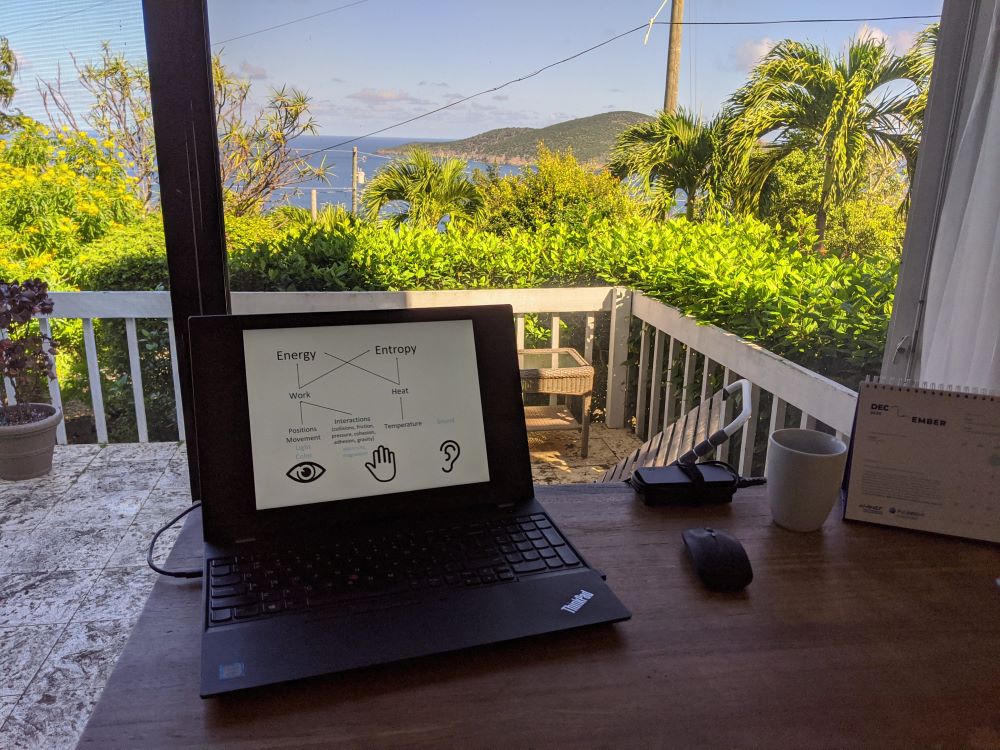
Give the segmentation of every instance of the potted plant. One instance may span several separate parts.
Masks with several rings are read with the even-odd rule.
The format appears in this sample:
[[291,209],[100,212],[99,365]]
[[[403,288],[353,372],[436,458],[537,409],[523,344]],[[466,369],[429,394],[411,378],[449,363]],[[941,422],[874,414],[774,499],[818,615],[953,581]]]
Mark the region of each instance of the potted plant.
[[52,313],[53,303],[48,294],[47,284],[37,279],[20,282],[0,282],[0,371],[5,385],[0,390],[0,478],[11,480],[25,479],[45,475],[51,470],[56,428],[62,418],[61,410],[49,404],[33,401],[47,379],[55,379],[55,341],[31,323],[36,315]]

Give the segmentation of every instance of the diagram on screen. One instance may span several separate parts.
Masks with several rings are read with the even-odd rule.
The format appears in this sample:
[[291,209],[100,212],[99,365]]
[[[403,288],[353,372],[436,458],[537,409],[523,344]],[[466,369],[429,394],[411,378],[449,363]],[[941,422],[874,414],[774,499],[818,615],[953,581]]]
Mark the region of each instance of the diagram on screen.
[[[343,408],[337,408],[329,404],[316,403],[305,399],[312,398],[311,392],[304,389],[347,367],[353,368],[395,386],[397,391],[408,390],[402,386],[399,357],[395,357],[395,374],[381,374],[358,363],[362,358],[371,353],[373,349],[367,349],[359,354],[346,358],[324,351],[322,355],[338,362],[335,366],[318,375],[303,371],[302,365],[295,363],[295,372],[297,391],[289,393],[289,397],[298,403],[300,424],[306,424],[306,406],[350,416],[353,413]],[[398,397],[400,409],[400,420],[405,419],[403,396],[394,392],[393,395]]]
[[486,481],[489,476],[474,332],[470,320],[249,330],[244,332],[244,355],[256,498],[258,508],[396,492],[429,487]]

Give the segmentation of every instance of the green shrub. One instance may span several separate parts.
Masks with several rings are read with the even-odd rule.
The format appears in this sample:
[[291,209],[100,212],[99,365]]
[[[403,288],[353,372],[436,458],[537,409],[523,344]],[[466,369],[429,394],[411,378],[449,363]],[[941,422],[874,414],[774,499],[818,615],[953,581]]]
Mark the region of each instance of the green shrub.
[[125,167],[110,151],[110,143],[100,144],[84,132],[53,131],[27,117],[19,117],[15,131],[0,143],[0,273],[9,278],[40,276],[54,289],[67,288],[66,275],[75,255],[88,244],[139,218],[142,208],[130,191],[130,179],[125,172]]
[[[907,216],[901,210],[907,191],[906,181],[899,165],[894,161],[872,155],[869,161],[866,180],[829,209],[825,240],[828,252],[845,257],[853,255],[877,255],[898,256],[901,251]],[[800,249],[809,250],[814,242],[815,214],[821,190],[822,160],[816,152],[794,151],[779,162],[765,183],[760,205],[760,216],[765,222],[778,224],[786,232],[800,234]]]
[[69,278],[76,287],[82,290],[111,290],[118,291],[166,289],[168,285],[168,276],[162,219],[159,214],[152,214],[140,223],[124,227],[91,244],[76,256],[70,269]]
[[[693,223],[680,219],[660,224],[639,219],[591,221],[588,225],[544,224],[532,232],[511,227],[504,236],[472,230],[446,232],[402,226],[397,230],[333,214],[324,222],[302,221],[291,215],[262,242],[246,242],[229,253],[232,290],[402,290],[551,287],[622,285],[636,288],[699,319],[735,333],[854,388],[863,375],[878,372],[899,260],[891,253],[842,257],[811,252],[814,235],[783,232],[757,219]],[[160,238],[152,221],[94,245],[94,266],[86,278],[89,288],[154,288],[166,279]],[[169,362],[156,358],[166,332],[143,322],[143,375],[149,392],[168,394],[157,409],[158,419],[174,430]],[[119,390],[115,403],[124,429],[133,429],[123,335],[109,323],[105,328],[109,349],[106,372]],[[564,316],[563,343],[583,348],[583,316]],[[547,336],[548,317],[530,319],[526,327],[536,342]],[[598,372],[603,376],[605,340],[596,343]]]
[[583,225],[606,219],[622,219],[638,215],[643,209],[631,194],[627,186],[607,172],[593,172],[581,166],[570,150],[564,153],[554,152],[539,144],[536,165],[516,174],[501,177],[496,171],[478,172],[475,180],[483,197],[479,225],[492,233],[505,234],[512,229],[534,230],[545,224]]

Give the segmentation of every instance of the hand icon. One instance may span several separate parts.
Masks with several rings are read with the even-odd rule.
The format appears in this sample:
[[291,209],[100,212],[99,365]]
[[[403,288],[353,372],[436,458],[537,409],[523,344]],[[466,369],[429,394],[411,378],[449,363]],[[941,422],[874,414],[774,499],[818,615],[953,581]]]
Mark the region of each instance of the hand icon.
[[380,482],[387,482],[391,481],[395,478],[396,472],[395,458],[394,453],[384,446],[380,445],[373,453],[371,462],[366,462],[365,466],[376,480]]

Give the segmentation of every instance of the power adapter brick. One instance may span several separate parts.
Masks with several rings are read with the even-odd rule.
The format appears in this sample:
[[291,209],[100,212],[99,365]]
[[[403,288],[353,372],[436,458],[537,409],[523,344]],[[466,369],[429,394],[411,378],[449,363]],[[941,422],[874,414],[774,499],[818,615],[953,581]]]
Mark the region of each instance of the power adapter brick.
[[732,466],[719,460],[700,463],[677,463],[661,467],[645,467],[636,469],[628,481],[647,506],[693,506],[731,502],[737,489],[764,483],[764,479],[759,477],[742,478]]

